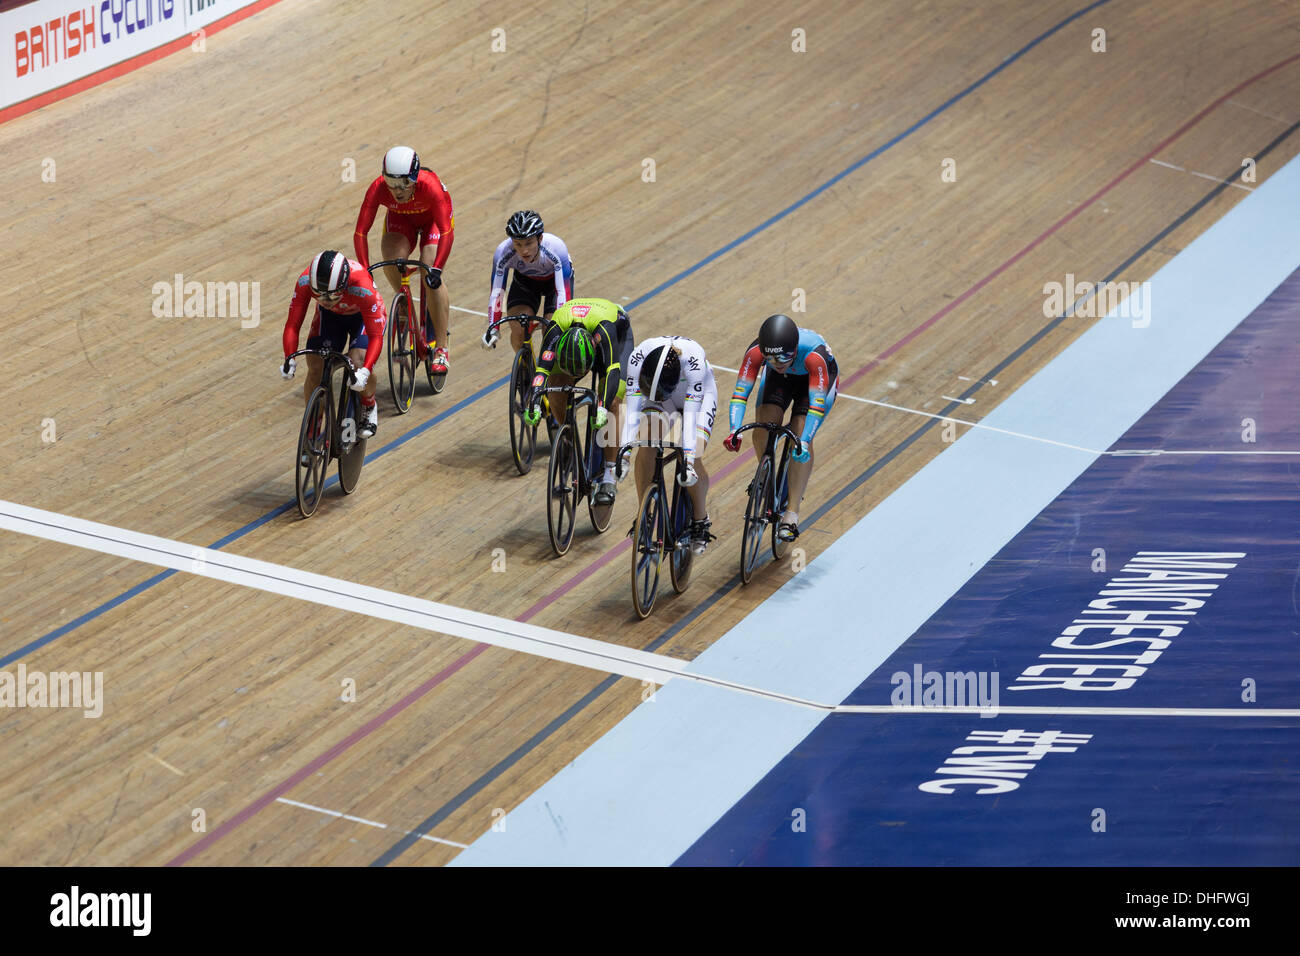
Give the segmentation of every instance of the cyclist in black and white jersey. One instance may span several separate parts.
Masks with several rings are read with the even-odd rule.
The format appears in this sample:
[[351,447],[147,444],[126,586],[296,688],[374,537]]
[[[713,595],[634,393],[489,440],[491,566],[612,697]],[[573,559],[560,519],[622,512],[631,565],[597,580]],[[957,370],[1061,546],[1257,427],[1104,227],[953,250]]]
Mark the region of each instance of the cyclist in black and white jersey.
[[[681,416],[681,443],[684,449],[685,475],[683,483],[690,491],[695,518],[690,527],[693,551],[701,555],[713,537],[709,531],[711,525],[707,509],[709,477],[702,460],[716,418],[717,392],[712,369],[701,346],[693,340],[682,336],[662,336],[643,341],[634,348],[626,372],[626,390],[622,445],[637,440],[642,413],[648,411]],[[635,466],[635,477],[639,501],[653,477],[654,449],[643,447],[638,450]]]

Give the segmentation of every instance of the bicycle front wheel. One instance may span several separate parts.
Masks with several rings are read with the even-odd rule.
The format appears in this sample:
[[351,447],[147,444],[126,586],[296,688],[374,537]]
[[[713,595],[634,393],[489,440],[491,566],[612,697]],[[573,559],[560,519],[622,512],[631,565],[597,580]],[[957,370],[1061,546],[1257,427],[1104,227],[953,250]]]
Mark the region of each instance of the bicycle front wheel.
[[410,409],[413,401],[415,382],[415,348],[410,323],[410,298],[404,291],[395,295],[389,310],[387,336],[388,355],[387,360],[392,397],[399,414],[406,414]]
[[679,594],[685,591],[689,583],[693,562],[693,543],[690,537],[689,528],[694,518],[693,503],[689,492],[679,484],[674,483],[673,502],[671,511],[672,521],[670,573],[674,590]]
[[330,444],[333,424],[328,391],[324,383],[314,390],[307,404],[301,424],[295,463],[295,484],[298,509],[304,518],[310,517],[317,508],[323,492],[330,455]]
[[781,540],[778,533],[781,517],[786,509],[788,501],[788,485],[789,467],[792,453],[790,442],[783,439],[780,463],[776,472],[773,494],[773,511],[771,517],[771,541],[773,557],[778,562],[784,559],[790,550],[791,542]]
[[444,389],[447,373],[435,373],[432,369],[434,351],[438,345],[443,344],[436,341],[433,335],[432,323],[425,321],[425,329],[427,346],[424,363],[427,378],[434,394],[441,393]]
[[758,557],[767,523],[767,508],[772,460],[766,453],[760,461],[750,485],[741,544],[741,574],[742,584],[748,584],[751,579],[758,562]]
[[557,556],[563,556],[573,541],[579,492],[579,462],[572,425],[567,423],[560,428],[551,451],[548,473],[547,506],[548,530],[553,550]]
[[604,533],[610,525],[612,519],[613,505],[595,505],[591,492],[603,477],[604,467],[604,450],[597,440],[597,431],[594,425],[594,414],[589,406],[586,430],[586,470],[588,477],[588,494],[587,498],[589,515],[594,530],[598,533]]
[[340,440],[338,446],[338,475],[340,488],[345,495],[350,495],[356,488],[364,461],[366,446],[366,439],[359,436],[361,424],[361,405],[356,393],[342,384],[346,393],[343,403],[343,416],[340,420]]
[[632,566],[632,586],[634,607],[639,618],[644,619],[649,616],[657,597],[659,580],[659,572],[664,552],[666,517],[664,513],[663,495],[658,484],[652,484],[644,493],[633,531]]
[[514,356],[508,399],[509,403],[509,423],[512,457],[515,466],[521,476],[530,470],[534,455],[536,439],[536,426],[529,426],[524,419],[526,400],[534,370],[531,354],[527,347],[521,347]]

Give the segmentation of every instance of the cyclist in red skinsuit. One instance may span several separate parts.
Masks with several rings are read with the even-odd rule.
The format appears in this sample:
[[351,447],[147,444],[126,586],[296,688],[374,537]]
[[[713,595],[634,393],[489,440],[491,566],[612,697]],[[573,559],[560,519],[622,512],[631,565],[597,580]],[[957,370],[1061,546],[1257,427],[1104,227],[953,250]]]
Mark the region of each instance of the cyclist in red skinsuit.
[[[282,337],[283,353],[286,359],[299,349],[301,329],[308,308],[314,301],[316,309],[305,348],[328,348],[347,353],[358,368],[355,389],[362,391],[362,422],[358,423],[361,437],[373,435],[377,425],[376,383],[372,368],[382,352],[386,315],[383,301],[367,271],[356,261],[347,259],[337,252],[329,251],[319,254],[297,279]],[[319,356],[306,356],[307,372],[304,388],[304,402],[308,401],[322,375],[324,359]],[[281,368],[282,377],[292,379],[296,369],[296,360]]]
[[[426,319],[426,337],[437,344],[431,365],[434,374],[444,374],[448,369],[449,296],[440,276],[453,244],[454,214],[449,193],[433,171],[420,166],[418,156],[408,147],[399,146],[389,150],[385,156],[381,174],[369,186],[359,212],[354,238],[355,251],[362,267],[369,268],[368,234],[380,206],[387,208],[381,245],[381,259],[408,258],[415,249],[421,261],[435,270],[433,276],[426,276],[421,287],[420,312]],[[400,287],[401,275],[397,267],[385,267],[385,273],[395,293]],[[432,319],[432,336],[427,325]],[[432,308],[427,307],[431,293]]]

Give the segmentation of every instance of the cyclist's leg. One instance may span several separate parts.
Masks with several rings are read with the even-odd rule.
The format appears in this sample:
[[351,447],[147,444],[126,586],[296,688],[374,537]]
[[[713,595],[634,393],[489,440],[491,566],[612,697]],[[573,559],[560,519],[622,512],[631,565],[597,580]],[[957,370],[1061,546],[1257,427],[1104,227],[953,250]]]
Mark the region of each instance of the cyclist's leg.
[[[567,398],[561,393],[551,393],[548,397],[550,409],[553,417],[557,423],[563,423],[567,414]],[[573,380],[557,368],[553,368],[548,378],[548,386],[558,387],[571,384]]]
[[[764,365],[756,389],[756,421],[763,423],[781,424],[784,418],[785,409],[791,404],[791,393],[788,376],[774,372]],[[769,433],[764,429],[754,429],[750,432],[756,457],[761,458],[766,448]]]
[[653,479],[654,471],[655,449],[647,447],[640,447],[635,450],[634,463],[634,471],[638,503],[642,498]]
[[704,458],[710,436],[715,423],[717,408],[717,396],[716,383],[710,368],[706,378],[703,399],[696,425],[696,448],[695,469],[698,479],[695,485],[690,488],[694,513],[698,520],[708,521],[707,496],[710,480]]
[[304,356],[306,364],[306,373],[304,377],[304,403],[310,400],[310,396],[319,383],[323,372],[323,358],[315,355]]
[[[537,315],[543,297],[533,288],[527,277],[514,273],[509,287],[505,314],[524,314]],[[523,328],[516,323],[510,323],[510,332],[512,351],[516,351],[524,345],[525,337]]]
[[604,446],[604,456],[607,480],[613,481],[612,474],[617,456],[621,431],[621,415],[626,388],[626,370],[629,366],[634,345],[630,325],[625,329],[619,328],[619,339],[615,344],[615,353],[619,360],[619,368],[609,374],[619,374],[619,383],[615,398],[607,409],[609,433],[612,439]]
[[[421,280],[421,314],[432,320],[434,338],[439,348],[449,349],[449,315],[450,301],[446,281],[442,282],[437,289],[431,290]],[[419,259],[428,267],[434,267],[437,255],[437,241],[436,230],[432,233],[422,227],[419,236],[421,243]]]
[[[397,258],[409,258],[411,251],[414,247],[414,237],[400,220],[389,214],[385,222],[385,230],[381,238],[381,261]],[[395,297],[401,286],[402,270],[395,266],[386,266],[383,271]]]
[[[317,304],[304,349],[333,348],[341,351],[346,339],[336,341],[334,327],[337,323],[334,314],[324,311]],[[312,393],[320,382],[323,373],[324,359],[317,355],[305,355],[307,370],[304,379],[304,403],[308,402]]]

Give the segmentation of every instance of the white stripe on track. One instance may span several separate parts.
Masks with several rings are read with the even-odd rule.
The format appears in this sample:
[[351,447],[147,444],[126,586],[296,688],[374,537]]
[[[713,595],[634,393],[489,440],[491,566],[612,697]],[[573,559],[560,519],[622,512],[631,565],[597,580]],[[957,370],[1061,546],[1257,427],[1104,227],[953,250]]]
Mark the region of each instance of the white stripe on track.
[[[0,528],[57,542],[193,574],[549,659],[657,684],[676,678],[812,709],[836,713],[962,715],[987,713],[990,708],[875,705],[833,705],[689,671],[686,661],[408,596],[217,550],[208,549],[0,500]],[[1197,708],[1037,707],[1009,706],[994,709],[999,713],[1014,714],[1124,716],[1300,717],[1300,709]]]

